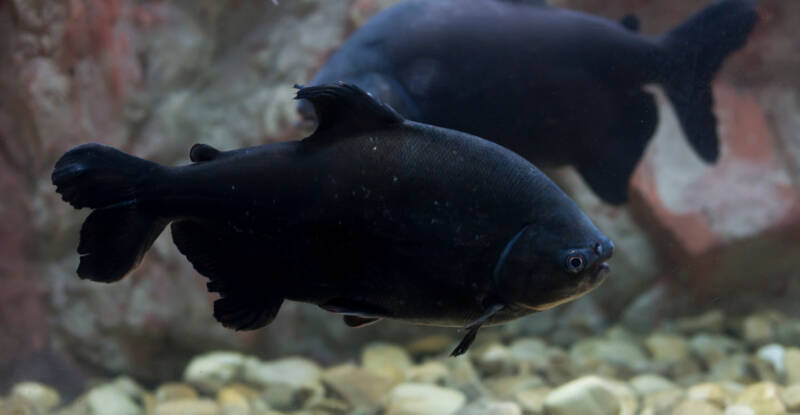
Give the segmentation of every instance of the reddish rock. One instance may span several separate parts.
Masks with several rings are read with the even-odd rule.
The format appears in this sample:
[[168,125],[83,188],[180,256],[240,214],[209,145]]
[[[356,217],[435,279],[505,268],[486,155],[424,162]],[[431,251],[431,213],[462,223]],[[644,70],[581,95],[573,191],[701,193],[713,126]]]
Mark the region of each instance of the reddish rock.
[[704,165],[688,147],[671,108],[662,102],[660,106],[660,124],[656,135],[632,180],[632,208],[644,227],[651,232],[672,265],[666,268],[673,277],[684,278],[696,299],[733,293],[754,292],[780,294],[789,274],[800,265],[800,194],[792,184],[791,176],[781,159],[781,150],[769,128],[765,115],[753,94],[747,91],[739,91],[724,83],[717,83],[714,88],[722,147],[720,160],[714,166]]

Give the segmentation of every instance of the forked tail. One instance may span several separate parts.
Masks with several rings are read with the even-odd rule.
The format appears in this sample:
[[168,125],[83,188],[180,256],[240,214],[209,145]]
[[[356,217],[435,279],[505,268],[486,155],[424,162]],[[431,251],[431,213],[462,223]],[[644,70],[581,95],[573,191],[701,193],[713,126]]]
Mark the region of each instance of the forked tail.
[[727,56],[743,47],[758,18],[754,7],[758,0],[718,0],[694,15],[664,36],[661,42],[668,54],[667,61],[661,76],[667,93],[674,107],[684,131],[690,143],[701,158],[708,162],[715,162],[719,154],[719,146],[716,128],[716,118],[713,113],[713,101],[711,81]]
[[119,280],[129,273],[139,262],[169,221],[140,210],[137,203],[144,181],[163,171],[163,166],[132,156],[108,146],[92,143],[78,146],[65,153],[56,163],[51,179],[62,199],[77,209],[86,207],[94,209],[82,226],[78,251],[81,260],[77,272],[81,278],[104,282],[111,282]]

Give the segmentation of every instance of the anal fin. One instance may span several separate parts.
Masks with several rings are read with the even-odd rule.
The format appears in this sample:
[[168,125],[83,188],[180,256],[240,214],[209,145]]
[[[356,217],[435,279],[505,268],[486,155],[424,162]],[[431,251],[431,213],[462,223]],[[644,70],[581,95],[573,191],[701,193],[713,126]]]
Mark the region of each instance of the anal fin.
[[344,315],[343,320],[347,326],[351,327],[356,328],[367,326],[376,322],[381,319],[377,317],[363,317],[352,315]]
[[182,220],[171,225],[173,239],[180,252],[187,257],[197,271],[209,279],[207,286],[210,292],[218,292],[222,297],[214,302],[214,317],[226,327],[237,330],[253,330],[270,324],[277,314],[283,301],[283,296],[278,292],[274,292],[276,284],[267,284],[268,275],[263,275],[263,258],[252,250],[252,241],[246,241],[235,235],[213,226],[190,220]]

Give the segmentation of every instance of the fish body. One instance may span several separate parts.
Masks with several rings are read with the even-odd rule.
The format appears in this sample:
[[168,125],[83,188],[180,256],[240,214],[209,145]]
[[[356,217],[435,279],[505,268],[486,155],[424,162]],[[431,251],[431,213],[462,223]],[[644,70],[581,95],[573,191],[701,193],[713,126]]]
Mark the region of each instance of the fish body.
[[[412,120],[459,130],[490,139],[524,156],[538,166],[574,165],[597,194],[610,203],[626,202],[628,181],[657,125],[657,109],[652,95],[641,88],[648,83],[663,84],[676,109],[689,141],[701,158],[712,163],[719,156],[710,81],[726,56],[742,46],[755,21],[754,0],[718,0],[664,36],[645,36],[637,33],[638,21],[630,15],[617,22],[583,13],[548,6],[542,2],[502,0],[408,0],[377,14],[345,42],[313,79],[309,85],[343,81],[361,86]],[[314,118],[308,103],[299,103],[301,116]]]
[[136,265],[162,229],[169,223],[175,244],[201,274],[209,278],[208,288],[223,297],[215,302],[215,317],[230,328],[255,329],[271,322],[285,299],[310,303],[345,316],[345,322],[356,327],[384,318],[441,326],[462,326],[500,323],[577,298],[603,281],[613,245],[567,196],[528,161],[493,143],[465,133],[408,121],[351,85],[334,85],[301,89],[297,95],[314,103],[320,122],[317,131],[305,140],[223,152],[201,145],[192,148],[190,166],[166,167],[94,143],[69,150],[56,165],[52,179],[62,197],[77,208],[93,208],[81,231],[79,276],[93,280],[111,282],[124,277]]

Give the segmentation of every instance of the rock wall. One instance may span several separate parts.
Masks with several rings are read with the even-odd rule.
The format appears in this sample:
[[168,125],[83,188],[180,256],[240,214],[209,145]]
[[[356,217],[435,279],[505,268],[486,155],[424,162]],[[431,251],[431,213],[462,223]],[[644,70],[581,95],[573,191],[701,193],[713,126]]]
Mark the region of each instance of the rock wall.
[[[79,382],[85,374],[128,373],[146,382],[174,377],[194,354],[218,348],[232,348],[273,358],[290,350],[327,362],[353,354],[354,345],[377,339],[402,341],[412,332],[432,334],[438,331],[388,322],[360,330],[347,330],[338,318],[306,305],[286,304],[272,327],[252,333],[232,333],[213,321],[204,282],[177,252],[165,232],[134,275],[119,284],[100,285],[75,278],[77,234],[86,212],[77,212],[59,200],[48,179],[54,161],[67,147],[96,140],[166,164],[185,163],[189,146],[200,141],[227,149],[302,136],[294,127],[293,84],[305,82],[352,30],[395,0],[282,0],[278,6],[267,0],[184,0],[162,1],[106,0],[0,0],[0,195],[0,273],[0,390],[20,379],[34,378],[63,386]],[[800,94],[800,59],[795,52],[800,46],[792,24],[800,19],[800,3],[777,0],[762,0],[758,7],[762,18],[748,46],[727,62],[714,87],[723,145],[722,162],[712,167],[702,165],[687,148],[667,102],[660,100],[660,128],[631,184],[633,202],[623,208],[603,206],[570,170],[551,172],[618,245],[612,278],[600,289],[574,307],[530,318],[504,329],[533,334],[581,316],[589,328],[603,326],[603,318],[629,318],[647,326],[665,315],[705,307],[742,308],[790,301],[800,264]],[[647,34],[668,29],[706,2],[699,0],[664,2],[653,0],[560,0],[553,3],[615,18],[635,10]]]

